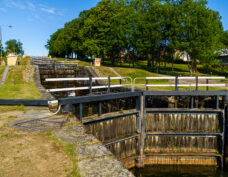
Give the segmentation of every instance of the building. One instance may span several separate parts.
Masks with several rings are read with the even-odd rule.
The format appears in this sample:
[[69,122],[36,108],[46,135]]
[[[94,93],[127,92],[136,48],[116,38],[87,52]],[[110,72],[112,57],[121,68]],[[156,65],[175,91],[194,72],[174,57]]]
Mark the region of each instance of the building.
[[177,57],[184,61],[190,61],[190,57],[188,53],[185,51],[177,50],[176,48],[175,52],[174,57]]
[[217,58],[220,60],[221,60],[221,64],[225,66],[228,66],[228,49],[222,49],[221,51],[221,55]]
[[17,58],[18,56],[14,54],[16,53],[8,53],[7,58],[7,65],[12,66],[17,64]]

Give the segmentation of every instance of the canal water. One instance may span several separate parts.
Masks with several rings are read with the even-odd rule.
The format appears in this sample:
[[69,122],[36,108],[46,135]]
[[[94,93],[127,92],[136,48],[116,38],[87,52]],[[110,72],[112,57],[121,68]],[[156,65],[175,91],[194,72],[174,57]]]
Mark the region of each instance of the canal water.
[[210,166],[212,167],[193,166],[146,166],[145,168],[141,169],[134,168],[130,171],[137,177],[228,177],[228,172],[223,172],[216,168],[217,167]]

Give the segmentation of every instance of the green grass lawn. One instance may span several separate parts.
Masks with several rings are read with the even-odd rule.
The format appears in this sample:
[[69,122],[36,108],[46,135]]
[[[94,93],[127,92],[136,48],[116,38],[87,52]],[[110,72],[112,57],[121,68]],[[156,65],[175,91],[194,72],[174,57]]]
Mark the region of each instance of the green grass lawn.
[[11,66],[10,69],[8,77],[6,81],[0,88],[0,99],[36,99],[40,98],[40,94],[37,89],[34,83],[35,82],[26,83],[25,80],[25,67],[27,66]]

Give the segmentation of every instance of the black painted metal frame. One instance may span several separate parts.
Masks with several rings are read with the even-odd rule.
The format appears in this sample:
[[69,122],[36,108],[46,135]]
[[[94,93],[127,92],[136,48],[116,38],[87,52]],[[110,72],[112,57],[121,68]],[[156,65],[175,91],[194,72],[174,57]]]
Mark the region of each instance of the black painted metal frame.
[[[102,102],[115,99],[131,98],[134,97],[136,98],[136,112],[124,115],[118,116],[110,116],[100,120],[95,120],[85,123],[85,125],[91,124],[118,118],[124,117],[135,114],[137,115],[137,132],[146,135],[146,136],[142,136],[141,144],[144,148],[144,138],[147,136],[207,136],[213,136],[220,137],[222,146],[220,155],[216,155],[216,157],[221,157],[221,168],[224,168],[225,156],[225,144],[226,139],[225,135],[226,131],[226,122],[228,118],[228,91],[199,91],[194,91],[187,92],[179,91],[147,91],[143,92],[139,91],[134,92],[130,92],[112,93],[100,95],[91,95],[87,96],[75,97],[62,98],[58,99],[60,105],[69,111],[72,111],[72,105],[79,104],[79,118],[82,123],[83,117],[83,104],[93,102],[98,102],[98,115],[101,116],[102,114]],[[162,114],[169,113],[187,113],[191,114],[195,113],[206,114],[217,114],[221,115],[223,112],[218,110],[219,106],[219,98],[220,96],[224,97],[226,102],[225,107],[223,114],[223,122],[222,133],[193,133],[195,134],[187,133],[183,133],[161,134],[145,134],[145,113],[158,113]],[[178,110],[147,110],[145,102],[147,96],[189,96],[193,99],[198,96],[216,96],[216,111],[210,110]],[[6,99],[0,99],[0,105],[14,105],[37,106],[48,106],[48,100],[28,100]],[[122,139],[118,141],[123,141]],[[191,108],[193,108],[193,104]]]
[[48,106],[48,101],[52,101],[50,100],[43,100],[39,99],[35,100],[29,99],[0,99],[0,105],[13,106],[19,105],[30,106]]

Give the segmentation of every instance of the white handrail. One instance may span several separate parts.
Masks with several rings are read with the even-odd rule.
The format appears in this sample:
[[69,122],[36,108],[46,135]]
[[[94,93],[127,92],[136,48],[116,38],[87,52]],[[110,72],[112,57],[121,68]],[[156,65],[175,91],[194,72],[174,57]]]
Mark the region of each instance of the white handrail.
[[162,76],[160,77],[138,77],[134,78],[133,83],[133,90],[132,88],[133,92],[136,85],[142,85],[148,87],[173,87],[177,86],[180,87],[203,86],[209,87],[210,86],[220,87],[224,87],[227,85],[225,84],[195,84],[197,83],[189,84],[177,84],[179,85],[173,84],[136,84],[136,80],[173,80],[178,79],[178,81],[181,80],[196,80],[197,77],[199,81],[200,80],[204,80],[220,79],[227,79],[224,77],[208,77],[208,76],[184,77],[166,76]]
[[[114,88],[121,87],[125,86],[130,85],[132,89],[132,79],[131,77],[90,77],[92,78],[86,77],[82,77],[80,78],[46,78],[45,81],[49,82],[53,82],[70,81],[89,81],[91,79],[92,81],[99,80],[108,80],[110,78],[110,80],[118,80],[129,79],[131,83],[129,84],[111,85],[110,86],[110,87],[108,85],[100,86],[92,86],[91,89],[96,89],[109,88]],[[87,90],[91,88],[88,86],[84,87],[79,87],[65,88],[47,89],[47,92],[59,92],[70,91],[83,90]]]
[[[47,89],[47,92],[59,92],[70,91],[83,90],[87,90],[91,87],[74,87],[70,88],[65,88],[51,89]],[[92,86],[91,89],[95,89],[108,88],[108,86]],[[110,85],[110,88],[114,88],[123,87],[123,85]]]
[[[153,85],[149,85],[149,84],[145,86],[150,87],[173,87],[177,85],[174,84],[170,84],[156,85],[157,84]],[[218,86],[224,87],[227,85],[225,84],[198,84],[199,87],[200,86],[217,86],[220,87]],[[195,84],[178,84],[178,87],[193,87],[198,86]]]

